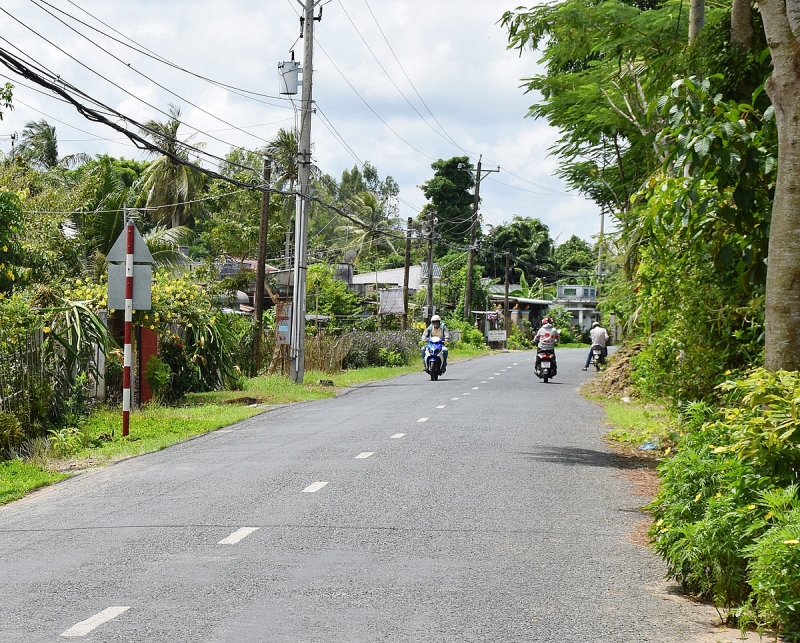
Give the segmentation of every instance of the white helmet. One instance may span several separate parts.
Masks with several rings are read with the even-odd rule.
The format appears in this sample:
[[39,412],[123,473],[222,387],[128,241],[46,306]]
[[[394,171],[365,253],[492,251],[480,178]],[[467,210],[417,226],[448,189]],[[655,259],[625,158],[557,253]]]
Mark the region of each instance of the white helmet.
[[441,317],[438,315],[433,315],[431,318],[431,322],[440,321],[441,321]]

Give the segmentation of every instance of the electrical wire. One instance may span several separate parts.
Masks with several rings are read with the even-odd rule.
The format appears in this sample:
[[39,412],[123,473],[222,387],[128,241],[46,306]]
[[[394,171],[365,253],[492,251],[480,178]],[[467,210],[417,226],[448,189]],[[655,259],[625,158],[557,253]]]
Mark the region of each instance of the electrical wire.
[[336,70],[342,77],[355,94],[376,117],[388,129],[399,139],[412,149],[421,155],[435,162],[437,159],[427,154],[416,147],[404,138],[395,130],[376,112],[351,83],[317,39],[315,37],[315,42],[322,52],[328,59]]
[[[422,119],[429,128],[444,140],[451,144],[455,143],[435,128],[411,102],[397,84],[383,65],[358,28],[343,4],[342,0],[338,0],[343,11],[356,32],[380,68],[398,92],[415,113]],[[457,148],[463,151],[463,149],[456,145]]]
[[370,6],[368,0],[363,0],[385,41],[400,68],[419,99],[433,119],[452,144],[459,149],[469,155],[471,154],[462,147],[449,135],[430,109],[411,80],[395,52]]
[[[167,117],[171,119],[172,115],[149,103],[136,94],[129,91],[117,83],[107,78],[92,68],[73,56],[44,36],[40,34],[32,28],[24,23],[4,9],[0,6],[0,10],[29,31],[59,51],[84,68],[136,100]],[[203,132],[205,135],[219,142],[234,148],[243,149],[213,135]],[[152,133],[161,134],[146,126],[139,126],[146,131],[150,131]],[[191,128],[202,132],[199,128],[183,123]],[[216,156],[219,161],[226,162],[226,160]],[[178,142],[179,146],[185,144]],[[63,81],[56,75],[59,80]],[[7,42],[6,38],[2,38]]]
[[[95,41],[89,38],[57,16],[37,3],[37,0],[28,0],[35,6],[48,14],[72,31],[121,64],[168,93],[190,105],[201,112],[228,126],[232,129],[238,131],[254,138],[264,143],[269,143],[269,141],[263,138],[245,130],[219,117],[188,99],[178,94],[137,69],[100,45]],[[40,0],[45,5],[52,6],[44,0]],[[203,133],[208,134],[214,130],[207,130]]]
[[[282,96],[274,96],[236,87],[207,77],[184,68],[172,62],[123,34],[116,29],[81,7],[71,0],[66,0],[72,5],[99,23],[137,46],[132,46],[72,16],[69,17],[110,39],[143,55],[151,58],[165,65],[221,88],[228,90],[237,95],[255,100],[262,103],[276,107],[285,108],[292,108],[286,105],[265,102],[256,98],[269,98],[274,100],[287,101],[288,99]],[[48,5],[68,16],[64,11],[53,6]]]

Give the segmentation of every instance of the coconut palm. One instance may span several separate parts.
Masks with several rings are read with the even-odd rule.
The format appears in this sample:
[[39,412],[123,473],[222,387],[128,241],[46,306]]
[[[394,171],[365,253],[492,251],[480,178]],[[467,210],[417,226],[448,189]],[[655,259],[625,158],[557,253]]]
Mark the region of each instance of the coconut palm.
[[174,160],[175,157],[189,162],[188,150],[190,146],[201,148],[203,144],[194,142],[195,134],[182,141],[178,140],[177,135],[180,124],[181,109],[171,104],[169,110],[170,118],[165,122],[149,120],[141,130],[142,135],[150,139],[155,145],[169,153],[158,157],[147,169],[142,177],[141,189],[147,194],[146,206],[153,209],[151,217],[156,224],[164,224],[170,227],[178,227],[186,220],[189,210],[188,204],[199,192],[203,183],[203,175],[195,169]]
[[59,158],[58,151],[58,145],[55,127],[50,125],[45,119],[38,121],[31,121],[26,124],[21,135],[21,140],[18,150],[18,154],[33,166],[43,170],[47,170],[58,167],[70,168],[86,162],[90,159],[87,154],[80,153]]

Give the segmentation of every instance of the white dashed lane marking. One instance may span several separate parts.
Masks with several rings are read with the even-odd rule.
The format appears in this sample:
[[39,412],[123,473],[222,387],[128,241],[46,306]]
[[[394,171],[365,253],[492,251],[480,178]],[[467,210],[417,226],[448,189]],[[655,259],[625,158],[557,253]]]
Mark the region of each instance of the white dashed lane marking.
[[446,408],[446,405],[440,405],[435,408],[439,409],[443,409]]
[[427,422],[429,418],[425,417],[424,417],[417,420],[417,423],[422,423]]
[[223,545],[230,545],[235,544],[239,542],[260,528],[254,527],[243,527],[234,532],[230,535],[217,543]]
[[126,611],[130,609],[130,606],[117,606],[115,607],[110,607],[87,619],[78,623],[61,634],[62,637],[81,637],[86,635],[101,625],[117,617]]
[[363,452],[361,453],[354,458],[358,459],[365,459],[370,457],[375,454],[373,453],[375,452]]
[[479,387],[475,386],[477,387],[472,387],[472,390],[479,390]]
[[493,377],[489,377],[489,381],[490,380],[496,379]]
[[455,397],[450,399],[453,401],[457,401],[461,398]]
[[402,438],[407,434],[403,433],[398,433],[391,436],[390,435],[390,439],[398,439]]
[[328,481],[319,481],[313,483],[307,487],[301,492],[306,493],[314,493],[318,491],[324,487],[329,484]]

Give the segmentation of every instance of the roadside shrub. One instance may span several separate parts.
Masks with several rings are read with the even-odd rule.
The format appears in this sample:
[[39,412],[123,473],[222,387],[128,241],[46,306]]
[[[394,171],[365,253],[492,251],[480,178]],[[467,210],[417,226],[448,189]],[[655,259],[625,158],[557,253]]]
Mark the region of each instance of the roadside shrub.
[[157,356],[152,355],[145,366],[144,373],[144,377],[151,390],[156,401],[165,401],[168,397],[171,385],[172,375],[169,365]]
[[650,532],[654,548],[668,563],[668,576],[680,581],[685,590],[734,611],[744,628],[749,624],[779,629],[788,640],[800,640],[800,501],[797,497],[797,475],[800,470],[800,413],[796,410],[800,401],[800,374],[756,369],[745,377],[719,385],[724,406],[715,412],[707,404],[699,403],[683,405],[680,410],[686,432],[676,447],[676,455],[658,465],[663,484],[650,507],[656,520]]
[[367,366],[379,366],[408,364],[419,355],[420,345],[419,339],[420,335],[415,329],[405,331],[392,331],[358,332],[353,334],[353,342],[343,361],[343,368],[355,368]]
[[445,323],[451,333],[455,330],[459,330],[461,335],[460,341],[450,344],[456,347],[460,344],[476,347],[484,347],[486,343],[482,332],[476,328],[471,323],[461,320],[446,320]]
[[19,448],[23,443],[25,439],[25,433],[20,422],[15,415],[6,411],[0,411],[0,458],[5,458],[9,456],[12,451]]
[[161,339],[159,347],[161,358],[168,367],[171,373],[170,387],[166,394],[165,400],[171,401],[180,399],[188,392],[193,390],[193,382],[199,375],[199,370],[193,360],[189,357],[182,338],[175,334],[171,334]]
[[797,497],[797,488],[793,486],[784,490],[777,490],[765,496],[762,508],[770,512],[766,514],[773,523],[771,527],[755,544],[748,548],[750,582],[753,592],[752,607],[742,611],[742,624],[754,623],[758,625],[779,623],[780,633],[784,641],[800,641],[800,504]]

